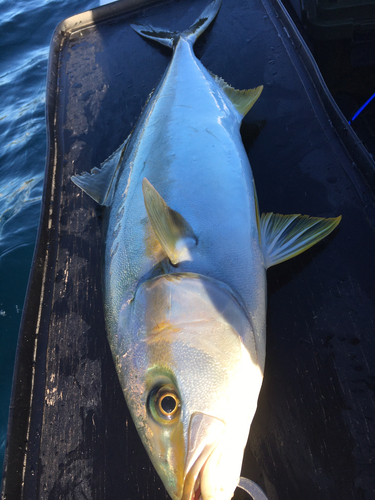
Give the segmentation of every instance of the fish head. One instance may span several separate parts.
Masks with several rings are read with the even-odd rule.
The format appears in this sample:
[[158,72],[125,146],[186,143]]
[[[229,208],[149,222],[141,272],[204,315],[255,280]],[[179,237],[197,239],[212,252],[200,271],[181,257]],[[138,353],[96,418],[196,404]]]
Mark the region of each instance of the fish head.
[[262,374],[257,362],[254,334],[249,318],[241,304],[227,286],[215,280],[190,273],[175,274],[155,278],[144,283],[139,287],[132,303],[123,308],[120,325],[131,330],[131,342],[126,347],[119,366],[125,396],[139,434],[154,466],[173,500],[230,500],[238,483],[243,455],[251,422],[255,412],[262,379]]

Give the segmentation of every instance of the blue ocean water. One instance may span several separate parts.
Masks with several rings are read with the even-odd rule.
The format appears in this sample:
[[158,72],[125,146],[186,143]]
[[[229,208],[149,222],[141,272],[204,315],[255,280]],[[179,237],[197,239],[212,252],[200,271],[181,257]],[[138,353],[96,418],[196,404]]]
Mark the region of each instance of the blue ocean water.
[[6,442],[7,424],[13,372],[18,332],[38,227],[44,176],[46,149],[45,103],[45,91],[49,46],[53,31],[59,22],[72,15],[99,6],[100,0],[0,0],[0,274],[0,481]]

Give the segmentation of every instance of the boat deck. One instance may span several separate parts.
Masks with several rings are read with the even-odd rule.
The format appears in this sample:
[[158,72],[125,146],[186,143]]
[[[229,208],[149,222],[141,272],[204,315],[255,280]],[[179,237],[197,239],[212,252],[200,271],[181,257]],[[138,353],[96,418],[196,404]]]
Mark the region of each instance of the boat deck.
[[[265,378],[246,450],[242,474],[262,486],[270,500],[371,500],[374,489],[375,302],[375,258],[374,164],[332,100],[305,45],[278,0],[232,0],[223,4],[215,22],[196,43],[195,52],[208,69],[239,89],[265,85],[262,96],[246,118],[241,131],[254,173],[261,211],[329,217],[343,215],[338,229],[323,242],[296,258],[269,270],[267,349]],[[184,0],[146,5],[140,0],[124,0],[63,21],[56,30],[51,45],[47,95],[48,152],[41,223],[18,346],[3,483],[3,496],[8,500],[60,499],[129,500],[168,498],[144,450],[127,410],[107,344],[102,305],[101,265],[103,242],[100,208],[71,182],[71,176],[100,165],[122,142],[133,128],[152,89],[156,86],[171,57],[169,49],[143,39],[129,27],[134,20],[179,30],[188,27],[208,3],[204,0]],[[238,489],[235,499],[246,498]]]

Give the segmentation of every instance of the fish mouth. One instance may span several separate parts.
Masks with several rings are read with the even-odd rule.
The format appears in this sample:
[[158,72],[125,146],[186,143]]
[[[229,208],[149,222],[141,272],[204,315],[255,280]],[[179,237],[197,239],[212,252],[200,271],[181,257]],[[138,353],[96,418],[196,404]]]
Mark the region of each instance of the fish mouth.
[[207,461],[213,451],[216,447],[216,443],[211,445],[206,446],[201,454],[196,461],[192,466],[187,474],[185,478],[183,492],[181,500],[201,500],[201,488],[200,488],[202,472]]
[[181,500],[202,500],[201,491],[201,480],[205,465],[218,444],[220,438],[225,428],[224,422],[210,415],[197,412],[192,415],[190,421],[188,437],[188,449],[185,462],[184,480],[183,491]]

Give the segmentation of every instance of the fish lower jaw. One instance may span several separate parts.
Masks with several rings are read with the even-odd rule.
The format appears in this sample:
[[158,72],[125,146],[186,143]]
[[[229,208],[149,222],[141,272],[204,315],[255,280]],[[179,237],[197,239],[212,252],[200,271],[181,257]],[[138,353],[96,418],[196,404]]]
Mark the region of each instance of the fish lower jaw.
[[202,500],[201,494],[200,483],[200,479],[199,482],[197,489],[196,488],[192,496],[192,500]]
[[203,466],[200,471],[194,486],[194,492],[191,498],[191,500],[202,500],[201,491],[201,476],[204,466]]
[[195,481],[194,486],[191,490],[186,491],[186,488],[185,488],[183,496],[181,500],[202,500],[201,491],[201,480],[202,472],[206,463],[208,459],[208,457],[200,469]]
[[198,500],[202,498],[201,487],[202,478],[205,471],[207,463],[211,457],[219,443],[221,437],[225,428],[225,423],[215,417],[199,412],[194,412],[190,418],[188,437],[188,443],[185,461],[185,466],[183,490],[181,500]]

